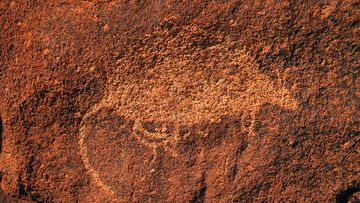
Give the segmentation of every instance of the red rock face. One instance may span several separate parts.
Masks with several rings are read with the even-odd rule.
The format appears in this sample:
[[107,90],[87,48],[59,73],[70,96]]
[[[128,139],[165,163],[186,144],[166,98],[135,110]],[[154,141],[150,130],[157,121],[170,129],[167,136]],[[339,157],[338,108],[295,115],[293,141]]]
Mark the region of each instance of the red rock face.
[[360,103],[359,34],[359,2],[354,0],[342,1],[209,1],[66,1],[0,1],[0,137],[1,201],[60,202],[322,202],[358,202],[360,189],[359,122]]

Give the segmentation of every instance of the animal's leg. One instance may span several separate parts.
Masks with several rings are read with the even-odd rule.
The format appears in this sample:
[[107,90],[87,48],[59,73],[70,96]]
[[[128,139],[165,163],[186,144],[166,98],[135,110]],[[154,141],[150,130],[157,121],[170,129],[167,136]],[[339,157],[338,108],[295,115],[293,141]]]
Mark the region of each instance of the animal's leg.
[[146,133],[145,129],[142,126],[140,121],[136,120],[134,123],[133,128],[133,133],[132,133],[134,137],[137,141],[143,145],[148,147],[152,149],[154,156],[152,160],[151,159],[151,163],[155,164],[157,157],[157,147],[158,147],[156,143],[152,143],[148,141],[143,137],[139,136],[137,133],[137,131],[142,133]]
[[[172,145],[177,141],[177,137],[173,135],[169,135],[169,133],[163,132],[155,132],[151,133],[146,130],[142,125],[140,121],[135,121],[135,123],[133,127],[134,135],[134,136],[138,142],[148,147],[152,148],[154,153],[154,157],[153,161],[157,158],[156,147],[163,146],[166,151],[170,152],[170,154],[174,157],[178,156],[176,150],[174,150]],[[140,132],[144,135],[143,136],[137,135],[136,131]]]
[[241,129],[248,134],[248,138],[250,138],[254,136],[255,135],[256,113],[256,109],[252,109],[250,110],[245,112],[242,117],[241,125]]

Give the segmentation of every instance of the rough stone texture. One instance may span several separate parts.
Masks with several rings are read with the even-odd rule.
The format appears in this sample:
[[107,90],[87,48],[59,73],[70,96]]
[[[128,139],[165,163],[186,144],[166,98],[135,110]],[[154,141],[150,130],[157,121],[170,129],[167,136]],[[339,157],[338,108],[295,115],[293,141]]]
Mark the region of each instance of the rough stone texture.
[[360,49],[359,30],[360,2],[355,0],[304,1],[246,0],[212,1],[134,0],[78,1],[72,0],[5,1],[0,1],[0,153],[1,187],[4,193],[2,198],[34,202],[317,202],[359,202],[360,180],[360,122]]

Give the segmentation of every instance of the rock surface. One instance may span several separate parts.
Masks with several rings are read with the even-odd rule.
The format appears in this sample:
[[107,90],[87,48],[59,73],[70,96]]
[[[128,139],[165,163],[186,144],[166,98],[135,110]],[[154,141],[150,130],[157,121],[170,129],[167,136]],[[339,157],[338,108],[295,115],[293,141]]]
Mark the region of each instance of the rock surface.
[[360,2],[355,0],[301,1],[250,0],[208,1],[136,0],[78,1],[71,0],[37,1],[5,1],[0,1],[0,154],[1,188],[0,200],[11,198],[15,201],[44,202],[349,202],[359,202],[360,180],[360,76],[360,30],[359,26]]

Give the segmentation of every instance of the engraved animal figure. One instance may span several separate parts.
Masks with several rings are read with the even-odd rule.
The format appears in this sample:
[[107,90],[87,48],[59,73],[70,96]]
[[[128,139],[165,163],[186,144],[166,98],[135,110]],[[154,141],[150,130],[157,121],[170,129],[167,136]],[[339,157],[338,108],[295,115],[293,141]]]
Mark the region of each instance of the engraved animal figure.
[[[270,103],[290,109],[297,109],[297,102],[279,80],[273,81],[268,77],[260,72],[257,65],[253,60],[251,56],[241,49],[228,50],[226,42],[197,51],[199,55],[191,55],[183,54],[182,47],[168,48],[156,53],[164,58],[153,67],[140,70],[141,73],[132,75],[125,71],[131,69],[131,57],[124,57],[118,61],[118,66],[108,81],[106,94],[101,101],[97,104],[86,114],[84,119],[94,114],[102,108],[106,107],[114,109],[118,114],[134,121],[132,136],[136,138],[138,142],[152,149],[155,157],[152,161],[156,161],[156,148],[161,146],[173,156],[178,156],[174,145],[180,139],[177,126],[203,122],[218,122],[221,116],[228,115],[233,115],[241,111],[247,112],[250,117],[249,136],[255,136],[254,131],[255,114],[263,103]],[[111,188],[102,182],[97,172],[90,164],[85,143],[84,125],[81,126],[79,139],[80,151],[85,167],[96,183],[108,193],[116,196]],[[156,123],[157,128],[149,130],[143,123]],[[173,124],[175,129],[167,130],[167,123]],[[199,56],[203,61],[195,65],[194,61],[198,61]],[[243,124],[240,128],[245,128]]]

